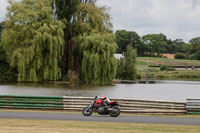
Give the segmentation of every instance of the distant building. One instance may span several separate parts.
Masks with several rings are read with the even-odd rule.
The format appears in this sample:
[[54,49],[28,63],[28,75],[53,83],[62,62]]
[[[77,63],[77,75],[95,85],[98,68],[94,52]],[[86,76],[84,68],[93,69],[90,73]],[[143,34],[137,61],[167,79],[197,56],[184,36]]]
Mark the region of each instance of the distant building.
[[123,58],[123,54],[114,54],[114,56],[115,58],[121,60],[119,59]]

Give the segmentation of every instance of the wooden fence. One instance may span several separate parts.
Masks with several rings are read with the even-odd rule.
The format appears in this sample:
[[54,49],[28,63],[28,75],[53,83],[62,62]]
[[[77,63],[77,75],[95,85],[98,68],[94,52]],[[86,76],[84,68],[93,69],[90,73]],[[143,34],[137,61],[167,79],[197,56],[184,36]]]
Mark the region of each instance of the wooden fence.
[[186,99],[186,109],[188,114],[200,114],[200,99]]
[[[15,109],[34,109],[63,110],[81,111],[84,107],[89,105],[91,102],[93,98],[89,97],[79,97],[59,96],[52,96],[54,97],[48,96],[18,96],[4,95],[0,95],[0,108]],[[110,100],[115,100],[119,102],[121,105],[121,112],[130,113],[135,113],[166,114],[179,114],[186,113],[185,103],[177,102],[172,102],[152,101],[141,100],[125,99],[112,99]]]

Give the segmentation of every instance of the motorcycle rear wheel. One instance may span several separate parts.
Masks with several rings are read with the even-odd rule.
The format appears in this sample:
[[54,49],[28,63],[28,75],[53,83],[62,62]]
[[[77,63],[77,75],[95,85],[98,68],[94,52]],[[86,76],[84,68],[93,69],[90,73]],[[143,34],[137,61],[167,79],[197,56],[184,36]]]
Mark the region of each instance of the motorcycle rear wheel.
[[117,107],[112,107],[111,109],[113,110],[109,111],[109,115],[112,117],[116,117],[120,115],[120,109]]
[[84,107],[86,108],[83,108],[82,114],[85,116],[89,116],[92,115],[93,111],[93,109],[88,107]]

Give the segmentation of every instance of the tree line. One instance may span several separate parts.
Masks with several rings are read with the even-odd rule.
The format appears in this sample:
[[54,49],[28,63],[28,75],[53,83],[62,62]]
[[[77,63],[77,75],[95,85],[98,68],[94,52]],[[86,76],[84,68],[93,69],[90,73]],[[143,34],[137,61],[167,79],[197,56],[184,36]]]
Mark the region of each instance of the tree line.
[[[5,21],[1,23],[1,30],[0,55],[4,64],[1,62],[2,72],[4,71],[3,78],[8,71],[12,71],[12,76],[7,76],[16,78],[20,82],[37,82],[50,81],[67,80],[69,81],[80,80],[86,83],[99,84],[109,84],[116,76],[119,62],[114,58],[114,54],[117,50],[117,46],[112,29],[112,24],[106,7],[97,7],[95,4],[96,0],[20,0],[22,1],[9,0],[8,12]],[[130,51],[135,51],[131,48],[128,53],[132,53]]]
[[136,32],[132,31],[120,30],[118,30],[115,32],[116,40],[118,47],[117,51],[118,53],[122,53],[126,51],[126,46],[129,45],[130,45],[137,50],[138,57],[139,56],[154,56],[161,57],[163,53],[176,54],[175,57],[175,58],[180,59],[200,59],[200,37],[196,37],[191,39],[188,43],[184,42],[182,39],[178,39],[172,40],[167,38],[167,36],[161,33],[159,34],[148,34],[140,37]]

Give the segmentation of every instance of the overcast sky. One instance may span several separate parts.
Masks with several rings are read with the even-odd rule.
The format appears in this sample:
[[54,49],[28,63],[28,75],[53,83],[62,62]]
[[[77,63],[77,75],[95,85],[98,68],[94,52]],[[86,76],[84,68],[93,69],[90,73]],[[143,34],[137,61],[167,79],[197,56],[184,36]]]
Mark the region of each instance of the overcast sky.
[[194,37],[200,36],[200,0],[98,0],[98,5],[105,5],[111,8],[110,13],[112,17],[112,21],[114,26],[114,30],[123,29],[132,31],[136,31],[139,35],[143,35],[153,33],[163,33],[172,39],[181,38],[186,42]]
[[[123,29],[136,32],[141,36],[146,34],[155,33],[164,33],[167,37],[172,39],[181,38],[186,42],[192,38],[200,36],[200,0],[98,0],[97,4],[100,6],[106,5],[104,6],[110,7],[110,14],[112,18],[112,22],[115,30]],[[0,21],[5,19],[6,8],[8,5],[7,0],[0,0]]]
[[8,5],[8,1],[7,3],[8,0],[0,0],[0,21],[4,20],[5,19],[6,9]]

